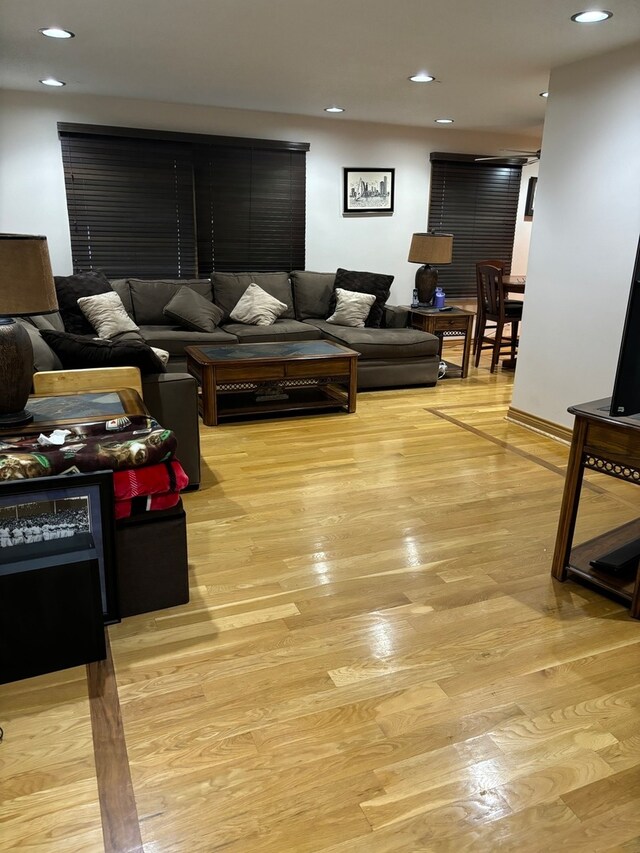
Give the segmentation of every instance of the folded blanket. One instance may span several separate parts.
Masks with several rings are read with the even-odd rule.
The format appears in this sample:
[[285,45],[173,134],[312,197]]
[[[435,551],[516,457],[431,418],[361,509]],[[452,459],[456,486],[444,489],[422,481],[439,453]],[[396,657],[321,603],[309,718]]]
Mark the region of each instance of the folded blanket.
[[115,518],[118,519],[142,512],[170,508],[178,503],[180,491],[188,485],[188,478],[177,459],[164,463],[138,468],[114,472],[113,480],[115,503]]

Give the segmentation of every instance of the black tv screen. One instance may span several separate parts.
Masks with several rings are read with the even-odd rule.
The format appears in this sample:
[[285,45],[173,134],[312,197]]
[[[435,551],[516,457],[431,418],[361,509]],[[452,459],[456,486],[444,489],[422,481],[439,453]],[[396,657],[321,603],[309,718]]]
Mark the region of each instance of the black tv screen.
[[632,278],[630,294],[612,397],[610,411],[610,416],[627,417],[640,413],[640,240]]

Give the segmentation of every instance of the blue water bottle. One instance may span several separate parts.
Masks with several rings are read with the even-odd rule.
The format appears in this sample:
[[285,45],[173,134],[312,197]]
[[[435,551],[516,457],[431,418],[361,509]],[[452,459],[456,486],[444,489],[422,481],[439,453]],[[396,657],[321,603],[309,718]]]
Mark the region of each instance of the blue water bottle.
[[437,286],[435,292],[433,299],[433,307],[438,308],[443,308],[445,304],[445,294],[441,287]]

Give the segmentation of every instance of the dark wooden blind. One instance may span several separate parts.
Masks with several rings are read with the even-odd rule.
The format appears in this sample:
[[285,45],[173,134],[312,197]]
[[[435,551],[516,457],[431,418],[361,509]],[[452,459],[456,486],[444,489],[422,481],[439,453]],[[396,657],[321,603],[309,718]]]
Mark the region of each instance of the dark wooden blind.
[[58,127],[62,147],[71,234],[74,269],[102,269],[108,276],[173,277],[209,276],[212,271],[254,270],[261,271],[305,269],[306,143],[176,133],[61,123]]
[[285,151],[215,146],[204,148],[196,152],[196,207],[198,227],[198,249],[200,274],[208,274],[214,269],[220,271],[246,270],[269,271],[303,269],[305,262],[305,206],[306,160],[304,151]]
[[193,170],[189,148],[170,142],[61,133],[61,140],[74,270],[100,269],[110,277],[193,277],[196,272],[196,254],[193,197]]
[[454,234],[452,264],[438,267],[439,283],[449,297],[471,297],[476,296],[475,262],[482,259],[497,258],[504,260],[506,273],[510,273],[522,167],[501,162],[476,162],[472,156],[460,155],[438,155],[434,153],[431,157],[431,182],[428,221],[429,230]]

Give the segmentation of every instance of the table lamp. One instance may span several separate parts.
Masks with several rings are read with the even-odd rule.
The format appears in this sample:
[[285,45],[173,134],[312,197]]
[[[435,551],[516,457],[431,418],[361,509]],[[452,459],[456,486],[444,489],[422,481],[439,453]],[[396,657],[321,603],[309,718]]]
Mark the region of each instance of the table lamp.
[[418,300],[421,305],[431,303],[438,281],[438,272],[430,264],[449,264],[452,260],[453,235],[449,234],[423,233],[413,233],[408,260],[410,262],[424,264],[417,271],[415,277],[415,288],[418,293]]
[[0,428],[13,428],[30,422],[34,418],[25,408],[31,388],[33,371],[33,350],[29,334],[21,324],[16,322],[15,317],[56,312],[58,305],[46,238],[42,236],[11,234],[0,234]]

